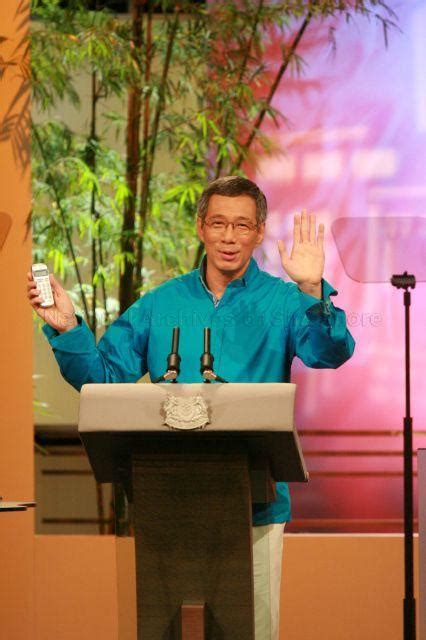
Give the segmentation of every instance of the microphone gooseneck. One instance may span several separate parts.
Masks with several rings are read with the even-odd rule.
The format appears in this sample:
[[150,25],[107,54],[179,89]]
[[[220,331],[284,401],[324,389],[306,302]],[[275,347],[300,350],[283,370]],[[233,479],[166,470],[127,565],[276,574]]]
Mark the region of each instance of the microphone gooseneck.
[[204,331],[204,352],[206,353],[210,353],[210,347],[211,329],[209,328],[205,328]]
[[173,328],[172,341],[171,353],[177,354],[178,352],[179,346],[180,328],[178,327]]

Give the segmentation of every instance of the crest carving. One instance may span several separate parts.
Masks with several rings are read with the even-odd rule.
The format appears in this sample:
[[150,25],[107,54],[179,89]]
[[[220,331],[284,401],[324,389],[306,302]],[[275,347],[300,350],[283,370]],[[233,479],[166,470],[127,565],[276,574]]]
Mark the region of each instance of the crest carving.
[[165,413],[165,417],[164,424],[172,428],[184,430],[201,429],[209,423],[208,410],[208,406],[201,395],[185,397],[179,397],[169,394],[163,402],[163,406]]

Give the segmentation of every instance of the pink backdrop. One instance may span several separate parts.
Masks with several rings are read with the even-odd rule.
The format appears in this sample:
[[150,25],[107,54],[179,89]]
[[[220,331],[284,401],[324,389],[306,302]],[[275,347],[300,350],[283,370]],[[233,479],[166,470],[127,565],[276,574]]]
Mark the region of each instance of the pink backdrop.
[[[263,251],[258,257],[267,271],[282,274],[276,242],[282,236],[290,245],[293,213],[304,208],[314,212],[326,226],[326,279],[340,292],[334,303],[346,311],[349,326],[357,344],[353,358],[337,371],[309,370],[295,360],[292,379],[299,385],[297,419],[312,476],[309,486],[295,486],[292,491],[295,520],[304,519],[303,528],[322,528],[321,523],[306,521],[319,518],[363,519],[365,524],[346,522],[348,529],[398,529],[402,511],[402,436],[393,433],[401,429],[404,412],[404,346],[402,293],[387,283],[363,284],[351,280],[344,271],[331,230],[332,222],[341,217],[379,216],[426,217],[426,74],[426,0],[393,3],[402,31],[392,30],[386,50],[381,25],[359,18],[352,24],[325,23],[308,29],[301,53],[308,64],[302,78],[284,78],[274,103],[289,119],[288,126],[267,129],[282,152],[260,160],[255,179],[267,194],[270,211]],[[412,412],[416,433],[414,447],[426,446],[426,385],[424,379],[426,368],[426,284],[418,284],[412,295]],[[328,42],[329,26],[336,26],[337,52],[333,55]],[[311,430],[332,430],[332,435],[309,435]],[[365,247],[365,260],[372,258],[373,244]],[[420,274],[420,266],[412,264],[407,255],[407,267]],[[364,430],[378,430],[384,435],[366,435]],[[423,275],[425,271],[426,257],[423,253]],[[343,435],[341,430],[350,430],[350,435]]]

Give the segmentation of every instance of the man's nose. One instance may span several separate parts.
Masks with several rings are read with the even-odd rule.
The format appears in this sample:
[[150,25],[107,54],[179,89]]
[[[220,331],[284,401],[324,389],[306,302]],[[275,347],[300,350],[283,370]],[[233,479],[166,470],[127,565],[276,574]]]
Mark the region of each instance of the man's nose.
[[235,240],[235,229],[233,224],[229,222],[226,226],[225,232],[224,235],[224,240],[228,242],[234,242]]

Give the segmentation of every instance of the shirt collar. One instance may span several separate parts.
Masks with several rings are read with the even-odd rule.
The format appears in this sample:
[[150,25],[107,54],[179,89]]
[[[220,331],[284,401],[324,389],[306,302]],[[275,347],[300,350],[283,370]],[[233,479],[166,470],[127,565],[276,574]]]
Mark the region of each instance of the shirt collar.
[[[242,277],[234,280],[230,282],[228,286],[236,287],[241,286],[250,286],[254,280],[258,273],[259,269],[258,265],[255,259],[251,256],[249,264],[245,272]],[[207,257],[208,256],[204,255],[201,261],[199,269],[199,277],[204,287],[208,290],[206,278]]]

